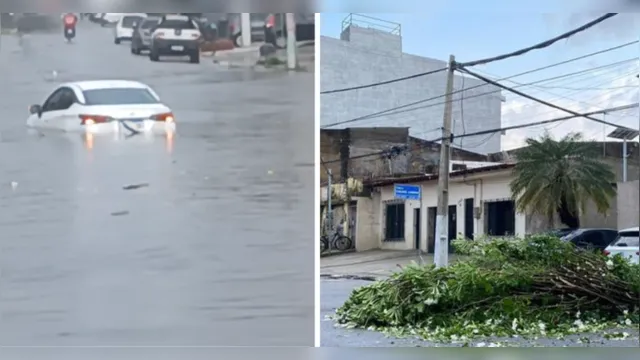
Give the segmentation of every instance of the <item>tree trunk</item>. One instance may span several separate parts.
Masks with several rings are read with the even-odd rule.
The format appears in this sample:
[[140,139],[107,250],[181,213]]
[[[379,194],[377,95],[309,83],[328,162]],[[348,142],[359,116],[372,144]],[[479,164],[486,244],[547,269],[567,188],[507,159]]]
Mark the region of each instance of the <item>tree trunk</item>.
[[564,224],[571,229],[575,229],[580,227],[579,215],[577,211],[572,211],[572,209],[576,209],[576,206],[570,206],[565,196],[562,196],[560,205],[557,210],[560,220]]

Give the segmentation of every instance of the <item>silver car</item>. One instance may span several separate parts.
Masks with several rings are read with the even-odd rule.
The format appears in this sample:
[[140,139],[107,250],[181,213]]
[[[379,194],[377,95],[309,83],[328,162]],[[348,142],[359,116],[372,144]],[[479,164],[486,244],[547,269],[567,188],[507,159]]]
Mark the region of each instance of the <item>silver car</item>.
[[158,25],[161,19],[158,17],[148,17],[143,19],[134,30],[132,37],[131,44],[131,53],[138,55],[143,51],[150,50],[151,36],[154,27]]

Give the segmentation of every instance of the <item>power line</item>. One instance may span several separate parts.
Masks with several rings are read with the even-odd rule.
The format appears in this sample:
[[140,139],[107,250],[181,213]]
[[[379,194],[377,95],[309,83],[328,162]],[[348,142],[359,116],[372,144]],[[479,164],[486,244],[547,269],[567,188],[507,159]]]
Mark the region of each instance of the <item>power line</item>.
[[[638,43],[638,40],[634,41],[612,47],[577,57],[530,70],[499,79],[497,81],[509,80],[510,79],[559,66],[594,56],[613,51]],[[344,124],[356,122],[373,117],[409,107],[445,97],[447,94],[442,94],[437,96],[420,100],[406,104],[358,117],[348,120],[333,123],[321,126],[321,128],[327,128]],[[452,94],[456,94],[465,91],[469,91],[481,87],[489,85],[485,83],[469,87],[465,90],[458,90],[453,92]],[[630,61],[636,61],[638,58],[634,58]],[[492,93],[499,93],[499,90]],[[599,68],[593,68],[594,70]]]
[[447,67],[431,71],[425,72],[403,77],[385,81],[364,85],[357,86],[346,88],[325,91],[321,91],[320,94],[330,94],[343,92],[362,89],[367,88],[384,85],[417,78],[430,75],[441,72],[447,70]]
[[548,40],[526,48],[509,53],[480,60],[456,64],[463,67],[469,67],[486,64],[488,63],[506,59],[512,57],[523,55],[533,50],[546,48],[561,40],[566,39],[576,34],[584,31],[604,21],[617,15],[617,13],[608,13],[582,26]]
[[472,76],[506,90],[531,100],[539,103],[573,115],[584,117],[591,120],[599,123],[616,127],[617,125],[603,120],[588,116],[582,115],[579,113],[574,111],[557,105],[535,97],[501,84],[469,70],[463,67],[457,70],[465,72]]
[[[516,86],[513,88],[528,87],[540,83],[559,80],[560,79],[588,73],[602,68],[620,65],[624,63],[633,62],[637,61],[637,58],[632,58],[626,60],[602,66],[596,68],[592,68],[576,72],[553,77],[539,80],[532,82]],[[381,115],[372,116],[366,120],[372,118],[376,118],[384,116],[390,116],[422,109],[443,105],[447,102],[445,101],[440,102],[421,106],[413,108],[400,110],[391,112]],[[466,97],[465,100],[481,97],[487,95],[496,94],[501,92],[501,90],[494,90]],[[633,73],[637,72],[634,69]],[[458,99],[454,99],[455,102]],[[575,81],[569,82],[574,83]]]
[[[420,100],[381,111],[351,119],[330,124],[322,125],[320,129],[324,129],[340,125],[357,122],[364,120],[403,113],[443,105],[447,101],[424,105],[419,107],[411,108],[410,107],[434,100],[444,98],[447,94],[443,94],[433,97]],[[602,69],[616,66],[635,61],[637,61],[636,57],[628,59],[592,68],[590,68],[570,73],[539,80],[514,87],[515,88],[537,84],[591,72]],[[535,69],[496,80],[501,81],[524,75],[549,68],[558,65],[554,64],[541,68]],[[502,90],[494,90],[472,95],[464,98],[467,100],[487,95],[498,94]],[[457,90],[451,93],[455,94],[481,87],[489,85],[485,83],[467,88],[463,90]],[[459,99],[453,99],[456,101]]]
[[[452,135],[452,139],[459,138],[485,135],[512,130],[538,126],[572,119],[580,117],[588,117],[592,116],[638,108],[638,102],[626,105],[588,112],[580,114],[561,117],[545,120],[528,123],[509,126],[485,130],[458,135]],[[384,150],[350,157],[349,160],[353,160],[388,154],[390,150]],[[414,151],[433,144],[434,142],[441,141],[442,137],[431,140],[426,140],[424,144],[421,144],[413,148]],[[341,159],[327,161],[324,163],[334,163],[342,161]],[[612,125],[617,127],[620,125]],[[409,150],[407,146],[405,150]]]

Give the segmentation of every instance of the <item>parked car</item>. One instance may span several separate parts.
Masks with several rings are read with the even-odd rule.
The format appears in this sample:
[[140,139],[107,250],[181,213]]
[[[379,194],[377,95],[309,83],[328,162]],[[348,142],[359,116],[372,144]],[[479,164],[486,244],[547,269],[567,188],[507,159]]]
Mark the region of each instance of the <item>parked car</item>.
[[[282,13],[270,13],[265,20],[265,42],[269,43],[279,48],[283,48],[286,47],[287,35],[286,14]],[[315,13],[295,13],[294,15],[296,27],[296,41],[311,41],[315,40]]]
[[200,41],[201,33],[198,28],[198,26],[190,17],[182,15],[164,15],[156,27],[151,28],[151,41],[149,49],[149,57],[151,61],[159,61],[159,57],[164,55],[179,56],[189,56],[191,63],[200,63]]
[[618,237],[618,231],[614,229],[600,228],[584,228],[582,229],[576,229],[570,232],[561,238],[564,241],[568,241],[574,244],[576,247],[603,251]]
[[[266,19],[269,14],[263,13],[250,13],[251,35],[251,43],[265,41],[265,25]],[[241,14],[237,13],[233,13],[229,14],[228,21],[230,39],[231,39],[236,47],[244,47],[241,30]]]
[[116,24],[116,26],[114,29],[114,44],[120,44],[123,40],[131,41],[133,36],[134,30],[142,21],[147,15],[143,13],[131,14],[127,14],[121,17]]
[[131,44],[131,53],[137,55],[144,51],[149,49],[151,42],[151,32],[154,27],[158,25],[161,19],[160,17],[147,17],[142,20],[134,30],[132,35]]
[[621,255],[636,264],[640,264],[640,244],[639,227],[620,230],[614,242],[605,249],[604,253],[609,256]]

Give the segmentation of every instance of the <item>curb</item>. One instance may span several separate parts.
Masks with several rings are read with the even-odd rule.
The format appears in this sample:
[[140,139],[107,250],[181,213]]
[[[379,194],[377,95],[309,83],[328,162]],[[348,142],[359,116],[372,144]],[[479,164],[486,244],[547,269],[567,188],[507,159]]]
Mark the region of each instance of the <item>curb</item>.
[[375,282],[375,281],[384,280],[384,278],[378,278],[373,276],[353,275],[340,275],[324,274],[320,274],[320,278],[322,279],[335,280],[359,280]]

